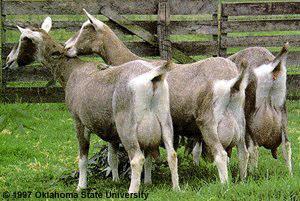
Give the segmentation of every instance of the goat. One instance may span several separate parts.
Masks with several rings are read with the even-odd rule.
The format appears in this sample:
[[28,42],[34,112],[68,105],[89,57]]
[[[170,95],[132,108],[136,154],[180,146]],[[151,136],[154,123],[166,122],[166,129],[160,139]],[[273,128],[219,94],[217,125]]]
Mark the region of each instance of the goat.
[[215,116],[218,116],[218,136],[224,148],[230,156],[227,150],[231,149],[232,147],[236,146],[238,151],[239,165],[241,179],[245,179],[247,174],[247,168],[248,160],[249,156],[245,141],[245,129],[246,123],[244,114],[245,92],[248,82],[248,69],[244,68],[239,77],[233,79],[228,81],[226,80],[219,80],[215,82],[214,89],[214,101],[219,103],[214,112],[216,113]]
[[[293,175],[292,164],[292,157],[291,145],[288,139],[287,130],[287,111],[285,103],[286,91],[286,62],[288,47],[288,43],[286,43],[276,58],[270,51],[262,47],[251,47],[240,51],[229,57],[234,62],[238,65],[242,62],[248,63],[239,69],[241,71],[247,67],[251,71],[249,85],[246,89],[246,97],[247,95],[245,111],[247,124],[246,127],[246,139],[248,150],[250,154],[250,167],[252,171],[258,167],[258,147],[261,146],[271,150],[273,158],[277,159],[277,148],[282,142],[282,153],[289,171],[290,175]],[[199,157],[203,149],[205,152],[205,148],[201,142],[188,141],[190,142],[186,146],[187,152],[192,151],[195,164],[199,164]],[[228,153],[231,153],[231,149],[227,149]]]
[[[245,127],[246,125],[244,113],[245,93],[246,88],[248,83],[248,77],[249,75],[248,68],[244,68],[239,76],[230,80],[218,80],[214,82],[214,102],[216,106],[214,112],[217,118],[218,126],[217,128],[218,136],[223,147],[226,151],[229,157],[231,153],[230,151],[235,145],[238,150],[239,166],[241,179],[245,179],[247,174],[247,168],[248,160],[249,156],[245,141]],[[199,158],[201,154],[211,161],[211,155],[207,152],[207,148],[205,142],[200,138],[196,139],[188,139],[185,150],[186,154],[193,153],[193,159],[195,164],[199,165]]]
[[[133,61],[119,66],[115,66],[108,68],[100,63],[82,61],[78,58],[70,58],[65,55],[65,51],[63,46],[53,40],[48,33],[52,25],[51,17],[47,17],[43,23],[41,28],[24,28],[18,27],[21,33],[18,48],[14,52],[18,53],[13,57],[16,60],[7,65],[15,63],[24,65],[28,65],[34,61],[39,61],[48,68],[59,81],[65,90],[65,102],[74,119],[79,145],[79,177],[78,190],[82,189],[87,187],[87,164],[90,141],[90,132],[95,133],[104,140],[110,142],[110,148],[121,142],[124,146],[129,156],[132,172],[129,193],[135,193],[139,191],[141,173],[145,157],[149,160],[150,156],[158,152],[158,147],[162,138],[167,151],[167,159],[171,170],[173,189],[179,189],[177,167],[177,156],[173,146],[173,133],[172,122],[170,114],[169,96],[168,85],[166,79],[166,73],[171,69],[171,63],[164,62],[162,66],[156,67],[145,61]],[[105,70],[98,70],[99,66]],[[117,157],[112,156],[112,161]],[[33,54],[26,54],[30,52]]]
[[[219,121],[217,114],[213,112],[221,103],[214,103],[214,82],[218,80],[230,80],[239,76],[236,65],[228,59],[217,57],[207,59],[190,64],[174,64],[174,70],[170,71],[167,78],[170,88],[171,115],[173,122],[175,142],[174,148],[178,146],[178,136],[186,136],[190,138],[196,138],[203,137],[209,151],[214,158],[219,173],[219,177],[222,183],[228,182],[227,165],[227,155],[218,136],[217,129]],[[119,64],[141,58],[131,52],[118,38],[109,27],[84,10],[88,18],[77,33],[65,43],[65,47],[69,56],[75,56],[81,54],[91,54],[95,53],[99,55],[110,64]],[[158,65],[163,61],[157,60],[155,61],[149,61],[154,65]],[[228,81],[223,83],[230,84]],[[247,155],[247,151],[243,152]],[[226,118],[224,115],[222,118]]]
[[288,139],[287,126],[286,92],[286,80],[287,76],[286,71],[286,62],[288,50],[288,43],[286,43],[279,54],[275,57],[270,51],[262,47],[250,47],[236,53],[228,58],[237,64],[238,64],[243,60],[247,61],[247,66],[250,70],[250,78],[248,87],[246,89],[246,101],[245,112],[247,125],[246,128],[247,146],[249,147],[250,158],[250,162],[252,169],[258,167],[258,147],[261,146],[271,150],[273,157],[277,159],[277,148],[282,142],[282,153],[290,174],[292,175],[292,156],[291,145]]

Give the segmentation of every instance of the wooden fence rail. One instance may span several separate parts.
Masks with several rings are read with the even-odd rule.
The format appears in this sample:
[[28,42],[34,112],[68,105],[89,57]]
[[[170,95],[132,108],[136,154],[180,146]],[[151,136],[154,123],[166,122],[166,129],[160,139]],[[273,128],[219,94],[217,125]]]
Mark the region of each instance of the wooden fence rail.
[[[18,41],[12,41],[9,34],[16,33],[16,25],[25,26],[34,23],[40,24],[38,20],[21,21],[10,16],[28,15],[33,17],[37,15],[83,15],[83,7],[92,14],[102,15],[106,17],[104,21],[120,38],[135,38],[124,41],[126,46],[135,53],[144,57],[160,57],[164,59],[172,58],[181,63],[194,62],[198,54],[207,57],[220,55],[225,56],[232,54],[231,48],[242,48],[250,46],[256,46],[275,47],[275,52],[279,51],[284,41],[289,41],[292,47],[300,47],[300,35],[287,35],[241,36],[233,35],[237,32],[295,31],[300,31],[300,18],[260,19],[253,20],[249,18],[240,20],[234,18],[242,16],[260,16],[281,15],[300,14],[300,2],[248,3],[223,3],[218,13],[218,0],[188,0],[184,1],[178,0],[126,0],[122,1],[112,0],[91,0],[87,3],[76,0],[66,0],[60,1],[49,0],[45,1],[1,1],[1,41],[2,47],[1,51],[2,65],[5,65],[5,60],[12,48]],[[10,83],[43,81],[47,83],[53,79],[49,71],[44,67],[37,63],[17,71],[0,69],[0,78],[1,102],[59,102],[63,101],[64,93],[60,87],[11,87]],[[70,32],[78,31],[84,21],[64,21],[56,18],[53,22],[52,33],[63,30]],[[293,99],[298,98],[300,75],[290,75],[288,81],[289,97]],[[297,49],[289,54],[288,65],[293,67],[297,72],[300,65],[300,51]],[[145,18],[144,15],[156,16],[156,18]],[[201,39],[184,39],[190,36]],[[141,19],[132,15],[143,15]],[[181,39],[174,41],[174,36]],[[199,21],[199,19],[199,15],[203,15]]]
[[[220,39],[220,56],[228,56],[227,50],[228,48],[237,47],[262,46],[267,47],[281,47],[285,41],[289,41],[290,45],[296,47],[300,47],[300,36],[298,35],[255,36],[243,36],[229,35],[230,33],[239,32],[243,32],[284,31],[300,30],[300,19],[283,19],[276,20],[264,19],[248,20],[249,19],[254,16],[262,16],[283,15],[300,14],[300,2],[273,2],[269,3],[227,3],[221,4],[220,31],[221,32]],[[229,18],[234,18],[243,16],[246,20],[232,20]],[[299,64],[299,57],[297,61],[293,61],[292,64]],[[298,55],[300,52],[294,53]]]

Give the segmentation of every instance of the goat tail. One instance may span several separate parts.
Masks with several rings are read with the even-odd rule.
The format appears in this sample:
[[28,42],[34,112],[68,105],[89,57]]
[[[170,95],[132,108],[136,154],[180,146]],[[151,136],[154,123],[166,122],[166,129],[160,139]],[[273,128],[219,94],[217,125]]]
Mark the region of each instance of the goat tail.
[[235,79],[234,77],[234,82],[232,83],[231,92],[232,93],[242,90],[245,90],[248,84],[249,72],[249,66],[248,68],[247,63],[242,61],[241,66],[241,72]]
[[173,64],[172,60],[169,60],[167,61],[161,66],[157,68],[156,67],[157,72],[158,72],[162,74],[163,74],[171,70],[173,65]]
[[151,80],[154,81],[158,81],[158,78],[160,81],[162,77],[163,79],[168,71],[169,72],[172,69],[173,63],[171,60],[166,61],[163,65],[162,65],[152,70],[151,76],[152,76]]
[[130,87],[136,91],[138,89],[144,90],[148,87],[145,86],[152,86],[151,89],[152,92],[151,93],[156,90],[157,87],[164,83],[166,76],[167,72],[171,70],[173,65],[173,63],[170,59],[169,61],[164,62],[161,66],[152,68],[151,70],[134,78],[130,81]]

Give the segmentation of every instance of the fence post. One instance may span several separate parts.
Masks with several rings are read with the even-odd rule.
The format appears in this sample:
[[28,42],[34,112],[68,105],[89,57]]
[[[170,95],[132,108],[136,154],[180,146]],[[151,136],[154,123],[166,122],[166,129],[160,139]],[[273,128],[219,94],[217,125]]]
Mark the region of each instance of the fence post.
[[3,11],[4,11],[3,6],[3,2],[1,1],[1,33],[1,64],[2,64],[0,68],[0,102],[3,102],[3,93],[3,88],[6,86],[3,72],[3,68],[5,64],[5,60],[3,52],[4,52],[3,50],[4,44],[6,40],[6,35],[4,25],[5,17],[6,17]]
[[[213,13],[213,17],[212,15],[213,19],[213,25],[214,27],[218,27],[218,14],[217,13]],[[218,32],[217,34],[213,34],[212,36],[214,41],[217,41],[218,43],[218,36],[219,38]],[[219,52],[218,50],[216,56],[214,53],[213,57],[219,56]]]
[[227,57],[227,47],[223,47],[223,44],[222,46],[224,39],[225,37],[226,39],[227,34],[228,33],[224,32],[223,25],[224,22],[228,21],[228,16],[224,16],[223,13],[223,5],[221,2],[221,10],[220,27],[220,31],[219,48],[219,56],[223,57]]
[[170,22],[170,7],[168,1],[164,0],[162,0],[159,2],[158,9],[158,20],[157,31],[159,47],[159,51],[160,53],[161,59],[168,60],[172,58],[171,49],[171,42],[169,36],[169,27],[168,29]]

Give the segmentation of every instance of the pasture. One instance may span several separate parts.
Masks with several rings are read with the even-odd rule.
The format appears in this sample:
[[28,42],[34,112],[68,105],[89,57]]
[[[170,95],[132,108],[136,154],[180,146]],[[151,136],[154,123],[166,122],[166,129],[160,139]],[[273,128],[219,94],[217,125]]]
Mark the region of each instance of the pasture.
[[[64,103],[43,103],[32,104],[24,103],[8,104],[0,103],[0,198],[5,191],[11,192],[25,191],[40,192],[76,192],[77,181],[67,185],[60,180],[62,176],[78,169],[78,147],[73,120],[66,108]],[[238,178],[238,167],[236,150],[234,150],[230,164],[229,174],[231,182],[228,186],[222,186],[219,181],[216,168],[213,164],[200,160],[200,167],[193,165],[191,154],[185,157],[183,148],[178,149],[178,156],[179,162],[178,167],[181,192],[172,192],[170,174],[168,166],[157,167],[153,173],[153,184],[149,186],[142,185],[141,190],[150,194],[147,200],[270,200],[300,200],[300,101],[289,100],[287,104],[288,108],[288,128],[292,149],[294,165],[294,177],[289,176],[280,150],[278,160],[273,159],[270,152],[260,147],[259,169],[249,174],[245,182],[240,182]],[[123,179],[119,182],[114,182],[110,179],[96,179],[89,174],[89,191],[103,193],[107,191],[118,192],[126,192],[130,182],[129,178]],[[228,34],[233,37],[240,36],[296,35],[300,37],[300,30],[295,31],[249,32],[239,32]],[[204,41],[212,38],[204,35],[171,35],[171,41]],[[73,32],[60,29],[50,33],[56,40],[63,42],[72,36]],[[38,82],[11,82],[6,86],[17,87],[38,87],[45,86],[46,81]],[[105,143],[96,136],[92,134],[91,147],[89,156],[93,156]],[[13,20],[41,22],[45,16],[27,16],[9,16],[9,20]],[[15,31],[7,31],[6,36],[7,42],[18,42],[19,33]],[[157,16],[130,16],[134,20],[155,20]],[[290,66],[288,74],[300,74],[299,66]],[[124,35],[123,41],[140,41],[139,37]],[[71,16],[55,16],[51,16],[54,20],[69,21]],[[83,16],[74,15],[71,20],[83,22],[87,19]],[[244,48],[229,48],[227,53],[234,53]],[[160,160],[166,160],[165,149],[160,149],[162,154]],[[208,56],[198,55],[193,57],[196,61]],[[102,60],[98,58],[81,57],[86,60]],[[278,47],[267,47],[272,51],[279,51]],[[299,19],[299,15],[290,15],[291,19]],[[291,47],[291,51],[300,51],[299,47]],[[199,20],[207,19],[207,16],[198,16]],[[102,16],[98,16],[99,19],[108,20]],[[174,16],[181,20],[183,16]],[[225,2],[233,2],[237,0],[228,0]],[[242,2],[253,2],[248,0]]]
[[[78,170],[77,159],[77,152],[78,146],[72,119],[64,104],[15,104],[7,105],[1,104],[0,112],[9,118],[7,127],[0,134],[0,192],[7,191],[12,192],[16,191],[75,192],[77,182],[67,186],[60,179],[62,175],[70,173],[74,170]],[[300,196],[300,153],[300,132],[299,128],[300,122],[300,101],[288,101],[289,119],[289,133],[292,144],[294,167],[294,177],[289,176],[280,151],[278,160],[273,159],[270,153],[260,148],[259,169],[255,172],[249,175],[245,183],[236,180],[238,172],[236,151],[233,153],[230,168],[231,182],[229,186],[223,186],[219,183],[215,166],[200,160],[200,168],[192,164],[192,156],[186,157],[183,153],[183,149],[179,149],[179,174],[182,192],[173,192],[171,188],[170,172],[167,166],[160,167],[153,172],[153,185],[149,186],[142,185],[142,191],[150,192],[148,200],[180,200],[184,199],[193,200],[256,200],[260,199],[275,200],[298,200]],[[89,182],[90,189],[100,192],[110,191],[117,192],[126,192],[129,185],[129,179],[113,182],[109,179],[93,180]],[[96,136],[92,134],[92,139],[90,157],[99,150],[99,145],[105,144]],[[165,159],[164,149],[160,149],[163,153],[161,159]],[[17,113],[21,111],[22,115]]]

